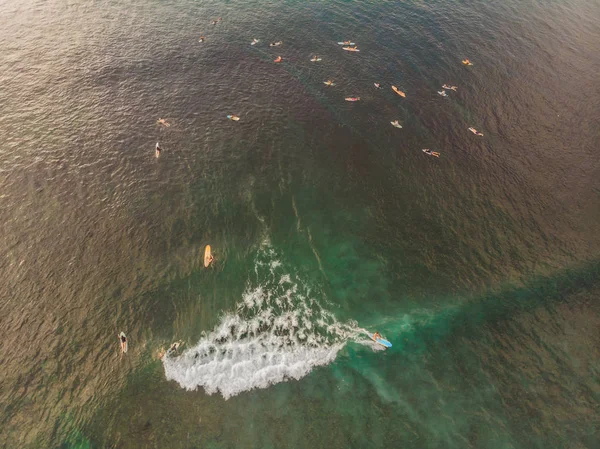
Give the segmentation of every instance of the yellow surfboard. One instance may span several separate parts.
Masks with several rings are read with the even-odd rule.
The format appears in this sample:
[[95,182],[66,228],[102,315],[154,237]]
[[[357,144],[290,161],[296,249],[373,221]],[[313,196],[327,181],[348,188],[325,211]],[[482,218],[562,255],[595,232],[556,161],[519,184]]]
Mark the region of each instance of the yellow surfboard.
[[397,87],[392,85],[392,90],[402,97],[406,97],[406,94],[402,91],[397,88]]
[[207,267],[210,265],[211,261],[211,249],[210,245],[207,245],[205,249],[204,256],[204,266]]

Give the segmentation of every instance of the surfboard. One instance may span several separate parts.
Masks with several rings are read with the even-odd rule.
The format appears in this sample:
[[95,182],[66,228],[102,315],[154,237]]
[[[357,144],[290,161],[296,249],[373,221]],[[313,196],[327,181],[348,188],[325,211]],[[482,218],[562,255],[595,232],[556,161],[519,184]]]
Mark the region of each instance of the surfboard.
[[352,47],[343,47],[342,49],[347,51],[354,52],[360,52],[360,50]]
[[227,118],[234,121],[238,121],[241,119],[237,116],[233,115],[227,115]]
[[388,341],[384,339],[380,338],[374,339],[373,336],[374,334],[367,332],[367,334],[371,339],[385,347],[388,348],[392,347],[392,344]]
[[210,265],[211,261],[210,262],[211,253],[211,249],[210,245],[206,245],[205,251],[204,254],[204,266],[207,267]]
[[392,90],[402,97],[406,97],[406,95],[403,91],[399,90],[396,86],[392,86]]
[[338,45],[350,45],[352,46],[357,45],[355,43],[351,42],[347,43],[349,42],[338,42]]
[[[128,341],[126,335],[123,333],[125,332],[121,332],[118,337],[121,345],[121,348],[123,353],[127,353],[128,349]],[[122,337],[125,337],[126,339],[125,343],[123,344],[121,340]]]

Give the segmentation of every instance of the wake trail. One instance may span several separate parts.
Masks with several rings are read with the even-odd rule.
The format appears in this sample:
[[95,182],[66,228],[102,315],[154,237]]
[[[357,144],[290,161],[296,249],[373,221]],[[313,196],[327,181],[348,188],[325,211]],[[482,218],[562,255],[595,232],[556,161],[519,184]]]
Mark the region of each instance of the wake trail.
[[337,355],[347,342],[353,341],[371,346],[370,341],[361,335],[366,331],[358,327],[354,321],[340,323],[332,313],[325,308],[324,294],[317,288],[313,288],[294,276],[266,239],[257,252],[253,276],[234,312],[226,313],[215,328],[202,336],[196,345],[186,350],[179,357],[165,356],[163,360],[166,378],[177,382],[183,389],[192,390],[202,387],[209,394],[219,393],[226,399],[245,391],[257,388],[266,388],[274,384],[293,379],[298,380],[310,373],[314,367],[326,365],[334,361]]

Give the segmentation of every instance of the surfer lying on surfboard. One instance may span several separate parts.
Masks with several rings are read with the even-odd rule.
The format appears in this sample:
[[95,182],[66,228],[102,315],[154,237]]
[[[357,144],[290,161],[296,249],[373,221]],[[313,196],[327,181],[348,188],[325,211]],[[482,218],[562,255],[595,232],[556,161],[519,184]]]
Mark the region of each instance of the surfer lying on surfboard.
[[440,157],[440,153],[438,152],[432,151],[429,149],[424,149],[422,150],[425,154],[439,158]]
[[126,336],[122,331],[119,335],[119,339],[121,347],[122,353],[126,353],[128,348],[127,345],[127,338]]

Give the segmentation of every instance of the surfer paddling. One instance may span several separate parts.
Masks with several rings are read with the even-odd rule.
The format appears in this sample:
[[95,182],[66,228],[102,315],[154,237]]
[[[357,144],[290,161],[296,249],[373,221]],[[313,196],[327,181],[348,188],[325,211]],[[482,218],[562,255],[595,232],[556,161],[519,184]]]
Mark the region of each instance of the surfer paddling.
[[126,353],[127,353],[128,348],[127,339],[126,335],[122,332],[118,336],[121,348],[123,354]]
[[432,151],[429,149],[423,149],[422,152],[430,156],[432,156],[438,158],[440,157],[440,153],[438,152]]
[[155,157],[158,158],[159,158],[162,150],[160,147],[158,142],[156,143],[155,152]]
[[204,255],[204,267],[207,268],[212,264],[215,259],[214,258],[211,251],[211,247],[210,245],[206,245]]

